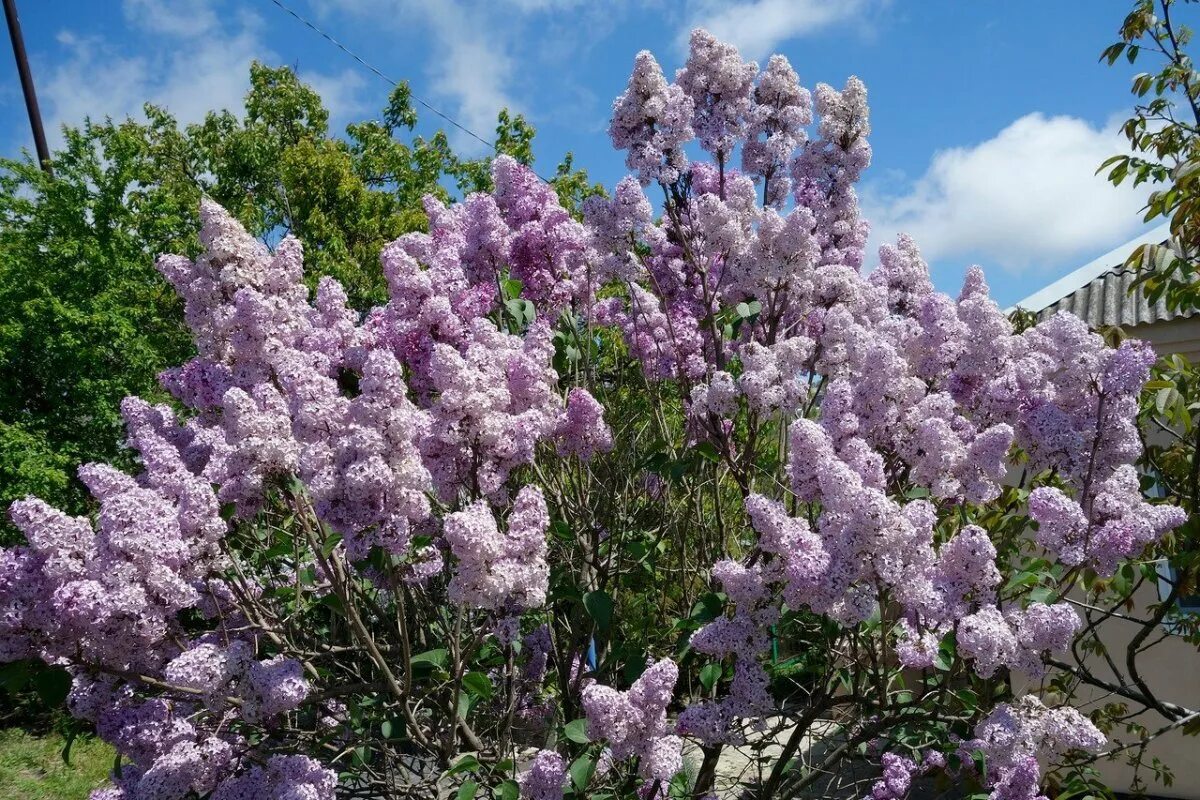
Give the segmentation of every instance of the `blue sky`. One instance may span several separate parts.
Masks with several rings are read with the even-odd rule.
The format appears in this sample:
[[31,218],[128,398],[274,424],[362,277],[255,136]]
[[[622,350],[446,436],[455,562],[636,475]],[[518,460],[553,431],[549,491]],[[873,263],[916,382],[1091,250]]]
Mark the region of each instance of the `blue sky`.
[[[498,108],[507,106],[526,115],[537,127],[538,168],[548,174],[567,149],[592,176],[610,186],[623,174],[623,156],[610,148],[606,128],[612,99],[622,91],[636,51],[652,49],[670,75],[684,61],[687,31],[698,24],[739,45],[744,56],[764,63],[769,53],[784,52],[809,88],[822,81],[839,87],[851,73],[866,81],[872,108],[874,160],[859,191],[877,243],[904,229],[916,236],[942,290],[956,291],[967,265],[983,264],[998,300],[1009,304],[1140,232],[1141,193],[1114,190],[1092,173],[1099,162],[1122,147],[1116,128],[1133,103],[1127,89],[1135,69],[1123,63],[1112,69],[1096,61],[1130,6],[1126,0],[621,0],[283,0],[392,77],[409,79],[415,93],[489,138]],[[338,124],[379,114],[388,86],[266,0],[18,0],[44,113],[50,128],[92,117],[135,115],[146,99],[164,104],[188,122],[217,107],[240,108],[251,59],[293,66],[323,93]],[[5,125],[0,145],[8,156],[31,144],[14,66],[7,56],[0,60],[0,109]],[[419,129],[430,133],[440,122],[426,111]],[[478,144],[459,134],[454,143],[468,153]]]

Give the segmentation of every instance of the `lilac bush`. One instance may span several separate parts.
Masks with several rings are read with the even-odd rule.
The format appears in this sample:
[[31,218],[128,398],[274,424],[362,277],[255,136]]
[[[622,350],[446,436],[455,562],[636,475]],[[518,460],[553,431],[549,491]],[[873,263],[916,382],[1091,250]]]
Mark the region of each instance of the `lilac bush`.
[[[141,458],[137,476],[93,463],[79,472],[97,502],[93,517],[69,517],[31,497],[9,511],[28,542],[0,553],[0,660],[39,659],[71,675],[70,712],[92,723],[121,756],[105,799],[436,796],[559,797],[791,797],[807,792],[903,799],[922,781],[968,781],[998,800],[1032,800],[1063,775],[1082,781],[1119,713],[1072,707],[1088,685],[1180,721],[1197,713],[1153,696],[1129,658],[1123,675],[1099,677],[1080,653],[1099,650],[1103,631],[1077,610],[1125,603],[1119,577],[1184,520],[1180,509],[1146,502],[1138,478],[1137,402],[1154,354],[1132,340],[1114,348],[1067,313],[1020,329],[990,299],[982,271],[972,268],[957,299],[936,292],[913,239],[882,246],[877,268],[865,274],[867,231],[853,187],[871,158],[866,88],[857,79],[808,91],[782,55],[760,68],[701,30],[673,83],[644,51],[612,113],[611,137],[633,174],[574,214],[531,170],[504,156],[493,161],[494,190],[449,206],[427,199],[429,232],[402,236],[380,254],[390,301],[360,314],[332,278],[307,290],[300,242],[287,237],[271,252],[215,203],[203,203],[200,257],[163,256],[157,266],[183,298],[197,355],[161,377],[175,405],[125,401],[128,444]],[[753,755],[737,775],[724,766],[735,750]]]

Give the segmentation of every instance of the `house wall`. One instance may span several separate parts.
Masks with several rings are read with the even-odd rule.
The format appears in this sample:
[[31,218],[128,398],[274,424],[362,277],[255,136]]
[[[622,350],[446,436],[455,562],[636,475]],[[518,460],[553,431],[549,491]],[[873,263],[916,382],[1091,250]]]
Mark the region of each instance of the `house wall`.
[[1148,341],[1159,355],[1181,354],[1194,364],[1200,362],[1200,315],[1191,317],[1177,319],[1123,328],[1130,336]]
[[[1139,672],[1157,697],[1191,708],[1200,708],[1200,651],[1177,636],[1169,635],[1137,660]],[[1154,783],[1152,774],[1144,769],[1141,774],[1147,793],[1164,797],[1200,800],[1200,737],[1186,736],[1177,730],[1162,736],[1148,747],[1144,761],[1157,757],[1173,771],[1174,783],[1170,788]],[[1181,354],[1193,363],[1200,363],[1200,316],[1126,327],[1128,335],[1148,341],[1159,355]],[[1125,670],[1126,646],[1141,627],[1134,623],[1114,618],[1101,625],[1100,636],[1120,669]],[[1102,762],[1096,766],[1107,783],[1118,792],[1128,790],[1134,782],[1134,770],[1122,757],[1112,762]],[[1135,595],[1131,616],[1144,616],[1148,608],[1159,601],[1158,586],[1146,584]],[[1087,663],[1095,674],[1112,681],[1115,677],[1103,657],[1095,655]],[[1167,720],[1156,713],[1149,713],[1138,719],[1147,729],[1154,730],[1166,725]],[[1101,703],[1114,702],[1117,698],[1095,694],[1094,698]],[[1151,636],[1168,633],[1165,629]]]
[[[1137,659],[1138,672],[1158,699],[1191,708],[1200,708],[1200,655],[1195,646],[1161,628],[1150,635],[1148,642],[1166,636]],[[1173,772],[1174,784],[1168,787],[1156,782],[1152,771],[1144,769],[1140,772],[1146,793],[1156,796],[1200,800],[1200,736],[1186,736],[1178,729],[1155,739],[1147,748],[1142,762],[1149,764],[1157,757]],[[1113,618],[1100,625],[1098,632],[1112,659],[1123,673],[1127,672],[1126,663],[1127,646],[1142,628],[1139,624],[1123,619]],[[1129,791],[1134,783],[1135,769],[1127,763],[1128,751],[1112,761],[1100,761],[1096,766],[1104,780],[1114,791]],[[1134,608],[1128,612],[1133,617],[1144,616],[1150,606],[1159,601],[1158,586],[1146,583],[1134,595]],[[1111,683],[1119,681],[1102,656],[1093,655],[1085,660],[1092,674]],[[1080,699],[1092,701],[1083,710],[1122,700],[1101,690],[1081,692]],[[1165,727],[1169,721],[1153,711],[1137,717],[1137,722],[1152,731]],[[1113,737],[1127,741],[1135,738],[1121,731],[1113,731]],[[1128,702],[1130,709],[1137,709],[1137,704]]]

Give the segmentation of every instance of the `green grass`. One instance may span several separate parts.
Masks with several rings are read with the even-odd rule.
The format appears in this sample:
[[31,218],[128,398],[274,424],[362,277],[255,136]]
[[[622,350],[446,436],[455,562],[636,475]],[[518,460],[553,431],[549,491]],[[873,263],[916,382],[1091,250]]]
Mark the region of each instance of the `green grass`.
[[95,737],[79,737],[74,743],[71,749],[69,766],[60,756],[65,741],[59,734],[32,735],[17,729],[0,729],[0,800],[83,800],[94,789],[106,783],[114,760],[114,753],[110,746]]

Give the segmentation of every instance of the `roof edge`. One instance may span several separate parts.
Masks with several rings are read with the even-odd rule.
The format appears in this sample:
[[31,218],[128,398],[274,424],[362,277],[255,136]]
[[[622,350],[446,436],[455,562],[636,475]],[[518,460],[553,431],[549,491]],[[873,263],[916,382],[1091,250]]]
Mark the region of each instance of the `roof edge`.
[[1135,248],[1147,244],[1160,244],[1169,238],[1169,223],[1164,223],[1139,236],[1120,245],[1014,304],[1004,312],[1008,313],[1018,308],[1035,313],[1039,312],[1071,294],[1112,269],[1122,265]]

